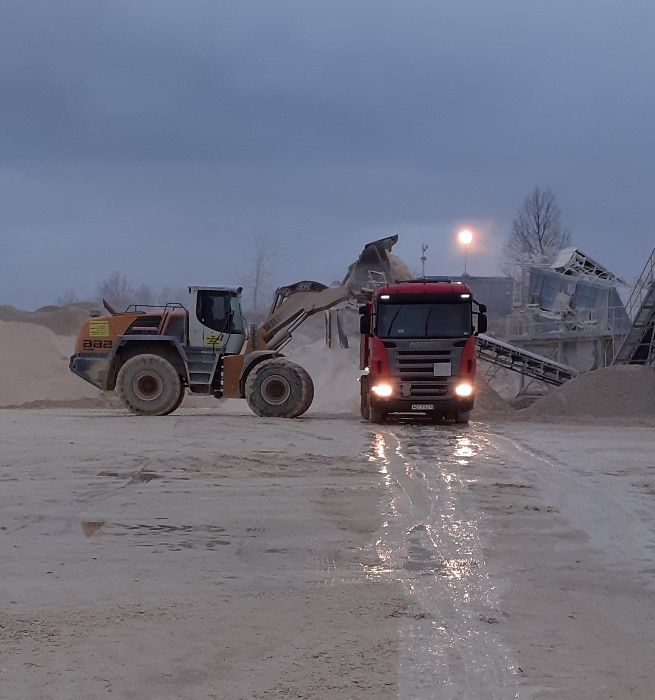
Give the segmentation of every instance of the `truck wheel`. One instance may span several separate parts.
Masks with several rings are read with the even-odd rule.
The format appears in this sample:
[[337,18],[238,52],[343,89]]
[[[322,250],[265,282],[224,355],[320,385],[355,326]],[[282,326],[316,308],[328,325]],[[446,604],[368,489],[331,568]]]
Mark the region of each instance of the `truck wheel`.
[[245,390],[245,397],[250,408],[258,416],[267,417],[296,418],[308,408],[308,384],[305,378],[306,372],[303,368],[284,359],[278,358],[261,361],[250,373],[246,381]]
[[116,386],[119,396],[127,408],[134,414],[141,415],[163,416],[172,413],[180,404],[184,395],[184,387],[176,369],[171,363],[158,355],[148,354],[142,354],[129,359],[121,368],[117,377]]
[[363,420],[368,421],[370,412],[369,409],[368,384],[367,378],[363,376],[360,380],[360,415]]
[[371,406],[370,400],[370,396],[367,397],[368,417],[368,422],[378,424],[386,422],[387,417],[387,412],[383,410]]
[[471,413],[469,410],[464,412],[459,412],[455,414],[454,419],[456,424],[468,424],[470,420]]

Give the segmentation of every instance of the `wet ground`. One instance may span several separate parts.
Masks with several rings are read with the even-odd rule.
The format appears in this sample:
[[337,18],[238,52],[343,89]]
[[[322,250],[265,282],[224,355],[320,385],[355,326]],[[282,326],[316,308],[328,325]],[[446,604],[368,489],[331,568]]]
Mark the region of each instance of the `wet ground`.
[[370,426],[344,416],[317,415],[296,421],[274,421],[193,409],[165,419],[138,419],[116,411],[0,411],[0,548],[3,609],[0,615],[0,696],[14,699],[131,698],[417,698],[594,698],[655,698],[655,491],[654,440],[647,428],[486,425],[456,426],[401,425]]

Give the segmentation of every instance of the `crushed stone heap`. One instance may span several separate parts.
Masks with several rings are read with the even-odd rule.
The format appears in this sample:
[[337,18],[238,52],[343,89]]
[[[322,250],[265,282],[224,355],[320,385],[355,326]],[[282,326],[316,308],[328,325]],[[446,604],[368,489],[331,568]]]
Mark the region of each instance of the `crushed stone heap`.
[[633,365],[625,365],[600,369],[582,374],[556,389],[552,390],[529,407],[520,411],[519,415],[535,419],[559,417],[565,418],[586,417],[594,418],[621,417],[647,418],[655,415],[655,369]]

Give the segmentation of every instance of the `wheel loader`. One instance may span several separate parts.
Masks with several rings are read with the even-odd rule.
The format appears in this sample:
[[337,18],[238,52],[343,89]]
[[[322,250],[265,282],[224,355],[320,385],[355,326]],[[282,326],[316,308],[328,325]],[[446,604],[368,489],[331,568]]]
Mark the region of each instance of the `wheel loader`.
[[308,317],[348,301],[361,302],[367,299],[376,284],[392,281],[389,253],[397,241],[396,235],[368,243],[339,286],[331,287],[312,281],[302,281],[277,289],[268,315],[259,326],[247,329],[241,306],[241,288],[190,286],[187,300],[155,307],[135,305],[120,313],[103,301],[107,315],[96,314],[85,322],[78,336],[75,352],[70,359],[70,371],[102,390],[117,392],[126,407],[135,414],[158,416],[170,414],[178,408],[187,392],[223,398],[245,398],[253,412],[259,416],[293,418],[300,416],[310,407],[315,392],[311,378],[302,367],[285,358],[280,351],[292,338],[293,333]]

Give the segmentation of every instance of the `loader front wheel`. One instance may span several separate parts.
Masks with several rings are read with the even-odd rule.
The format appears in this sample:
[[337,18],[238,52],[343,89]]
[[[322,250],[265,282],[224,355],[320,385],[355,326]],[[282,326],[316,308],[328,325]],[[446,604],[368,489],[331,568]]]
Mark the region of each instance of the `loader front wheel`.
[[313,394],[313,385],[306,372],[303,368],[282,358],[274,358],[263,361],[253,369],[246,380],[245,395],[248,405],[256,415],[265,417],[296,418],[309,408],[308,391],[310,386]]
[[165,359],[157,355],[149,354],[144,354],[129,358],[121,368],[116,379],[116,389],[125,406],[134,414],[141,415],[161,416],[170,414],[179,406],[184,395],[184,387],[175,367]]
[[303,388],[305,399],[301,408],[302,409],[298,415],[304,414],[310,407],[314,398],[314,386],[313,381],[309,373],[302,367],[294,364],[300,370],[303,377]]

